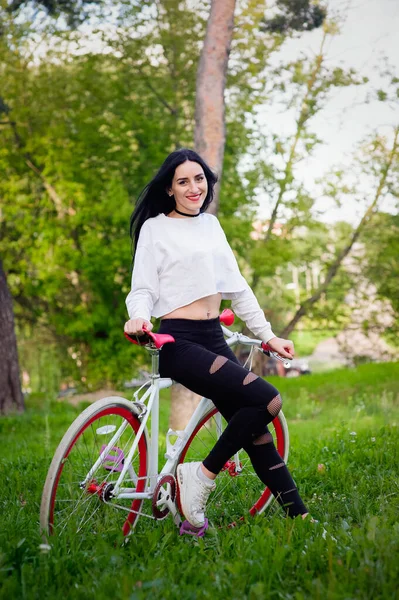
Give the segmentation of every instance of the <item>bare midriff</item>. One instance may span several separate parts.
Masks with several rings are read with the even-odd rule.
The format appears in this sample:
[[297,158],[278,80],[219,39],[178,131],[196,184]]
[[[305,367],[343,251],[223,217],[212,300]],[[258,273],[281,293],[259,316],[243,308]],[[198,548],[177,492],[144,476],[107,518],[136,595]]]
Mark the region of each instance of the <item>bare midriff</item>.
[[219,316],[222,297],[221,293],[217,293],[197,300],[185,306],[179,308],[161,317],[161,319],[172,318],[177,318],[197,320],[204,320],[216,318]]

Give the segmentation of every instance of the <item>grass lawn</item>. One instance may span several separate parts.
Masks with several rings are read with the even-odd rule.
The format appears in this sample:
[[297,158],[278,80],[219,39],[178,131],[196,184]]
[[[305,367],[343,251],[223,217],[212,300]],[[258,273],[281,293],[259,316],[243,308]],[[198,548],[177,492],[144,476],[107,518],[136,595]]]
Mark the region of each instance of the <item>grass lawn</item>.
[[[9,599],[163,599],[193,599],[220,598],[257,600],[265,598],[299,600],[311,598],[353,600],[398,598],[399,570],[399,363],[365,365],[352,370],[341,370],[294,379],[269,379],[280,389],[283,399],[283,409],[289,424],[291,449],[288,464],[310,513],[321,522],[315,525],[308,521],[285,519],[281,510],[275,503],[261,516],[249,518],[233,529],[210,528],[204,539],[180,537],[170,518],[158,523],[141,519],[127,546],[121,546],[119,530],[99,538],[92,535],[52,540],[51,552],[40,551],[39,510],[42,488],[53,453],[67,427],[83,408],[47,399],[41,404],[29,400],[27,414],[0,418],[0,496],[1,516],[0,539],[0,598]],[[162,399],[161,424],[166,432],[169,401],[166,393]]]

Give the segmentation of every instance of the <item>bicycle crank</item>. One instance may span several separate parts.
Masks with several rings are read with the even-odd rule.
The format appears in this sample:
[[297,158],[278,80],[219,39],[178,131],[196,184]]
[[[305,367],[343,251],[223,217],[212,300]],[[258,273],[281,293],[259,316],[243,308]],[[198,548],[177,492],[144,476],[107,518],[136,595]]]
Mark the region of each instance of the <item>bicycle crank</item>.
[[173,475],[165,475],[159,479],[155,487],[152,499],[152,509],[154,517],[158,520],[164,519],[170,512],[173,515],[174,521],[177,513],[178,514],[175,503],[176,493],[176,481]]

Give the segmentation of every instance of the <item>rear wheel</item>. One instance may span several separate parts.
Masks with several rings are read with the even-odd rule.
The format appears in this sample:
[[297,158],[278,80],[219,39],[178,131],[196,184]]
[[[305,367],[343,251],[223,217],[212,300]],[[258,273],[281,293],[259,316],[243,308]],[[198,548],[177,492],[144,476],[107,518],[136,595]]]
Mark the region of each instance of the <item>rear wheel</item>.
[[[217,488],[210,496],[207,505],[206,514],[211,521],[231,523],[242,518],[249,513],[251,515],[261,514],[273,500],[271,492],[260,480],[254,470],[247,454],[242,449],[237,456],[231,458],[217,478]],[[225,421],[215,407],[201,421],[197,426],[180,455],[179,463],[195,461],[203,461],[215,444],[226,425]],[[289,446],[289,439],[287,423],[281,410],[278,415],[268,426],[279,454],[286,462],[288,458]]]
[[[102,534],[120,528],[126,536],[137,522],[143,500],[139,499],[113,498],[113,489],[123,467],[125,458],[135,439],[140,426],[140,422],[131,405],[125,398],[110,397],[99,401],[89,407],[72,423],[58,447],[50,466],[43,491],[40,517],[42,530],[48,534],[66,535],[79,533]],[[144,492],[146,487],[147,465],[147,438],[142,434],[136,452],[122,485],[129,491]],[[104,450],[115,436],[112,446],[94,471],[88,475]]]

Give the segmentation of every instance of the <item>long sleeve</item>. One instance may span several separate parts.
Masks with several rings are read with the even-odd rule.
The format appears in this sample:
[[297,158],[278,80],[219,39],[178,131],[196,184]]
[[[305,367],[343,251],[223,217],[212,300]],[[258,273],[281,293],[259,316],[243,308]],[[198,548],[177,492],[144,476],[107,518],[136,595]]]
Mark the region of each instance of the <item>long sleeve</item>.
[[266,343],[275,336],[271,328],[271,324],[267,321],[255,295],[246,280],[241,273],[235,255],[217,218],[214,217],[221,245],[226,260],[223,264],[223,269],[231,275],[238,284],[240,290],[230,294],[223,294],[223,298],[232,298],[231,307],[238,317],[244,321],[253,334]]
[[244,321],[253,334],[266,343],[274,337],[276,337],[271,328],[271,324],[267,321],[263,311],[260,306],[257,299],[248,283],[246,287],[243,291],[236,293],[236,297],[232,300],[231,305],[232,310],[236,313],[238,317]]
[[197,218],[175,219],[161,213],[157,216],[148,218],[141,227],[136,251],[132,277],[131,290],[126,299],[127,310],[130,319],[141,318],[149,321],[151,317],[161,317],[205,297],[220,293],[223,299],[232,300],[232,308],[254,334],[265,342],[275,337],[255,296],[241,273],[236,259],[217,217],[208,213],[201,213]]
[[[219,232],[227,259],[227,267],[230,272],[235,274],[235,279],[242,284],[242,290],[231,295],[232,301],[231,307],[238,317],[244,321],[253,334],[260,338],[263,342],[267,343],[271,338],[276,337],[271,328],[271,324],[267,321],[255,295],[245,279],[240,272],[237,261],[224,232],[218,220],[217,221]],[[225,298],[230,295],[224,294]]]
[[126,304],[130,320],[131,318],[142,318],[150,322],[153,307],[159,296],[159,278],[155,259],[150,245],[149,244],[148,233],[143,226],[142,230],[139,237],[139,243],[136,249],[132,278],[131,290],[126,299]]

